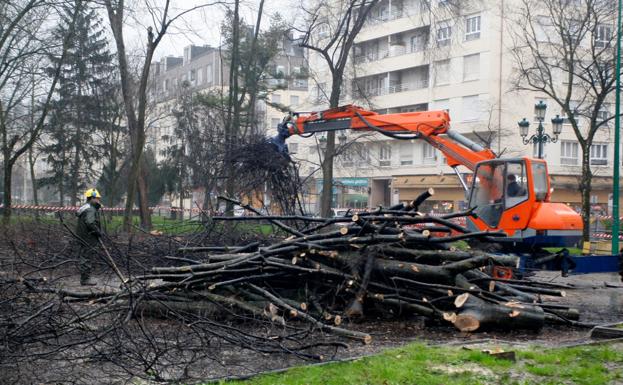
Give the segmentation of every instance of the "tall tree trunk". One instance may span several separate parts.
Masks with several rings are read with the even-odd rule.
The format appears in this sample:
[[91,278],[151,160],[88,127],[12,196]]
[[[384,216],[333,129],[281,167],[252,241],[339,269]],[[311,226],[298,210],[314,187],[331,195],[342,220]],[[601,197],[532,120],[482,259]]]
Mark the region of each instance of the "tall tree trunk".
[[[65,202],[64,200],[65,198],[64,181],[62,178],[58,180],[59,196],[60,206],[63,207]],[[61,168],[62,172],[61,174],[64,175],[65,165],[65,158],[66,160],[64,149],[63,151],[63,160]]]
[[80,140],[80,130],[78,127],[76,137],[78,140],[74,141],[76,142],[73,163],[71,169],[71,176],[70,197],[72,206],[76,206],[77,202],[78,192],[80,165],[80,153],[81,149]]
[[[235,0],[234,7],[232,31],[232,42],[229,84],[227,117],[226,121],[225,144],[226,153],[224,158],[225,168],[227,179],[225,185],[225,189],[228,196],[232,198],[236,198],[236,191],[235,174],[233,156],[233,148],[236,141],[240,120],[239,113],[239,102],[238,98],[239,90],[238,84],[239,52],[239,0]],[[228,201],[226,204],[226,215],[233,215],[233,203]]]
[[583,232],[582,236],[584,241],[588,241],[590,238],[590,228],[591,206],[590,197],[591,199],[591,185],[592,173],[590,165],[590,152],[591,142],[586,142],[586,146],[582,146],[582,172],[580,186],[583,226]]
[[32,187],[33,193],[33,201],[34,205],[39,206],[37,186],[35,171],[35,161],[32,146],[29,150],[28,154],[29,168]]
[[141,223],[141,227],[145,230],[150,230],[152,226],[151,218],[151,214],[149,208],[148,191],[146,181],[146,172],[145,161],[142,156],[139,161],[139,168],[137,176],[137,186],[138,194],[139,212]]
[[[39,202],[38,201],[37,186],[35,174],[35,162],[32,145],[28,150],[28,157],[30,173],[32,187],[33,193],[33,201],[34,205],[38,206]],[[35,87],[31,91],[31,97],[30,104],[31,102],[30,115],[30,126],[34,128],[36,123],[34,106],[36,101],[35,94]],[[31,80],[34,85],[35,82],[34,73]]]
[[12,198],[12,173],[13,165],[10,161],[5,153],[4,160],[4,173],[3,180],[4,184],[3,189],[3,224],[8,225],[10,220],[12,207],[11,208]]
[[[324,217],[331,217],[331,211],[333,192],[333,172],[335,152],[335,131],[331,131],[327,133],[327,138],[326,147],[324,153],[324,157],[321,165],[323,172],[323,179],[322,184],[323,188],[321,196],[321,200],[320,215]],[[338,107],[340,97],[343,72],[334,72],[332,75],[332,88],[330,98],[330,108]]]

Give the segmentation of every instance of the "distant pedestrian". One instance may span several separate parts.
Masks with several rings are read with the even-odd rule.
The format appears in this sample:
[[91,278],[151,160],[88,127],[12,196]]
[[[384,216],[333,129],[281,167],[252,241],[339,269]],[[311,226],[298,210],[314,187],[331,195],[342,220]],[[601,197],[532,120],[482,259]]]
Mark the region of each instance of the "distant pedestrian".
[[80,240],[79,264],[80,280],[80,284],[84,286],[92,286],[97,284],[91,279],[92,259],[97,253],[97,248],[101,234],[101,226],[99,210],[101,206],[100,201],[101,196],[97,190],[92,188],[86,191],[85,195],[86,199],[86,204],[81,207],[76,214],[78,218],[76,233]]

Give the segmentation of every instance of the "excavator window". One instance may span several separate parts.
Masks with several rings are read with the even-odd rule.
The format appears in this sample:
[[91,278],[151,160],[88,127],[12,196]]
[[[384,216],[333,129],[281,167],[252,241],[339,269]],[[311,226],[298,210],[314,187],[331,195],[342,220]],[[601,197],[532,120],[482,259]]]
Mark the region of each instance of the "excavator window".
[[485,222],[492,227],[497,227],[504,207],[503,196],[504,198],[504,178],[506,166],[504,162],[487,162],[478,166],[476,170],[470,201],[470,208],[476,207],[475,213]]
[[535,201],[545,201],[548,191],[547,171],[545,162],[537,162],[533,160],[531,164],[532,170],[532,176],[534,183]]
[[528,183],[525,166],[524,162],[508,162],[506,168],[506,197],[505,208],[510,208],[528,199]]
[[480,163],[475,170],[475,176],[469,206],[471,208],[476,208],[475,213],[486,223],[491,227],[497,227],[501,218],[502,214],[505,209],[513,207],[527,200],[529,196],[527,170],[524,161],[519,160],[507,161],[494,160]]

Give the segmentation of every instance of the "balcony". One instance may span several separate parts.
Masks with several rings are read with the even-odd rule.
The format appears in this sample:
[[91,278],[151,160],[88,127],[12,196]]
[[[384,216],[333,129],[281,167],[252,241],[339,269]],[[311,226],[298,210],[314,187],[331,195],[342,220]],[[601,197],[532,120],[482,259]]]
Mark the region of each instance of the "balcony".
[[354,57],[355,64],[361,64],[370,63],[385,59],[387,58],[398,57],[415,53],[423,52],[427,49],[426,45],[418,45],[405,47],[396,45],[389,49],[385,50],[380,50],[375,52],[371,52],[358,56]]
[[399,19],[405,17],[410,13],[413,14],[417,13],[417,9],[410,9],[406,10],[402,9],[395,9],[391,13],[387,13],[380,15],[368,16],[365,26],[372,26],[380,24],[388,21],[393,20]]
[[391,85],[383,87],[373,88],[366,89],[362,88],[356,92],[356,97],[360,98],[381,96],[386,95],[405,92],[409,91],[420,90],[428,88],[429,84],[429,79],[421,79],[411,82],[391,84]]
[[[430,12],[422,13],[416,8],[405,8],[405,9],[393,12],[390,14],[375,17],[370,19],[364,26],[356,38],[357,43],[377,39],[394,33],[398,33],[421,27],[426,26],[431,24],[430,17]],[[382,24],[382,29],[378,26]]]

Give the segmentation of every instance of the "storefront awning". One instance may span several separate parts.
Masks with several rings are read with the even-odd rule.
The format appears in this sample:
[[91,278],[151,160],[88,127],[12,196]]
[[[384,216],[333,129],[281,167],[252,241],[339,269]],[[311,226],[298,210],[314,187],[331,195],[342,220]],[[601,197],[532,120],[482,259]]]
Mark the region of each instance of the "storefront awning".
[[[578,189],[580,182],[580,175],[550,175],[550,182],[552,187],[560,189]],[[612,177],[601,177],[593,176],[591,183],[592,189],[612,189]]]

